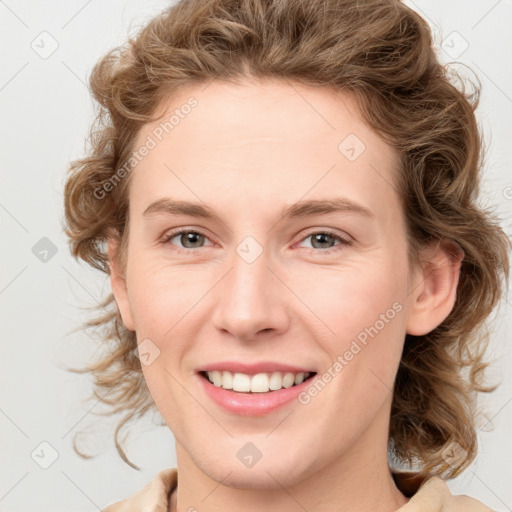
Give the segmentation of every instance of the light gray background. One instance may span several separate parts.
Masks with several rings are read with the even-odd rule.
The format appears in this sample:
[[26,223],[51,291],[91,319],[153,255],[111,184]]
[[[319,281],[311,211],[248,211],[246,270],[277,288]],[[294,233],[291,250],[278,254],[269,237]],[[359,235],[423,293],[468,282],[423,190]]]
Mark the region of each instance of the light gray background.
[[[2,239],[0,294],[2,330],[0,425],[1,433],[0,510],[4,512],[36,510],[40,512],[93,511],[132,494],[154,477],[158,470],[175,466],[174,440],[166,427],[155,427],[149,418],[133,429],[127,446],[129,458],[143,468],[139,473],[122,462],[111,441],[114,424],[94,415],[95,401],[83,402],[90,392],[90,378],[61,370],[64,365],[83,365],[93,352],[94,344],[84,333],[67,334],[87,318],[86,306],[92,306],[109,291],[109,283],[102,275],[71,259],[62,229],[64,176],[69,161],[83,155],[85,140],[93,114],[92,103],[85,83],[94,63],[109,49],[123,41],[170,2],[162,1],[109,0],[35,2],[9,0],[0,2],[2,61],[0,71],[1,131],[1,168],[0,215]],[[509,62],[512,48],[512,4],[511,0],[471,1],[418,0],[406,3],[424,15],[433,28],[443,61],[460,61],[472,67],[483,83],[483,93],[478,115],[489,147],[483,190],[483,203],[497,208],[509,236],[512,205],[512,144],[512,68]],[[511,305],[506,302],[498,314],[489,357],[496,359],[490,375],[502,381],[500,389],[482,402],[493,418],[494,429],[487,433],[488,425],[479,433],[480,451],[476,462],[460,477],[448,483],[453,493],[470,494],[497,510],[512,510],[512,357],[510,353]],[[89,448],[100,455],[87,461],[78,458],[70,445],[75,430],[91,430]],[[56,246],[57,253],[44,264],[31,250],[45,236]],[[50,443],[59,456],[48,469],[42,469],[35,460],[49,463],[52,451],[41,442]]]

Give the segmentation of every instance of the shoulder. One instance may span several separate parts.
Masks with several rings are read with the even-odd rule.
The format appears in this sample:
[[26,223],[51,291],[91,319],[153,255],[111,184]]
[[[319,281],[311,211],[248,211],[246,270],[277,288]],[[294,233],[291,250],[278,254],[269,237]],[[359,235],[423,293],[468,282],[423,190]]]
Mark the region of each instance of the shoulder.
[[169,495],[177,484],[177,468],[169,468],[158,472],[154,478],[140,490],[131,496],[123,500],[114,503],[102,509],[102,512],[141,512],[149,510],[153,512],[168,512],[168,499]]
[[[476,499],[465,495],[452,495],[446,481],[437,476],[432,476],[419,484],[419,488],[411,497],[409,502],[396,511],[399,512],[493,512],[493,510]],[[404,477],[398,475],[398,480]],[[417,479],[415,483],[419,483]]]

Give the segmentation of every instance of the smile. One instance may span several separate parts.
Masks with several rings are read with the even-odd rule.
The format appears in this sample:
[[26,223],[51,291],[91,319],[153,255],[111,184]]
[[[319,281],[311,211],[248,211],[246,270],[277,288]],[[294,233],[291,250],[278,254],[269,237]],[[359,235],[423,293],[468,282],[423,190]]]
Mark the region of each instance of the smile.
[[301,383],[312,376],[313,372],[300,372],[296,373],[279,371],[259,373],[252,375],[236,372],[213,370],[215,371],[201,372],[214,386],[240,393],[266,393],[292,387]]
[[296,401],[299,395],[310,385],[317,374],[316,372],[289,372],[271,371],[252,374],[222,370],[209,370],[195,373],[199,380],[199,384],[206,396],[215,404],[225,411],[240,416],[264,416]]

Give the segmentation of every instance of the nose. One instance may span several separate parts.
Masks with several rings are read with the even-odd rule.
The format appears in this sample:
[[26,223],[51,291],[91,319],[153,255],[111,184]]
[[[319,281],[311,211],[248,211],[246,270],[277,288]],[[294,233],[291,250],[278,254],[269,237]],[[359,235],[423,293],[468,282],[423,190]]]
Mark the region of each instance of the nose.
[[239,340],[256,340],[260,338],[283,333],[289,328],[289,291],[279,278],[276,271],[270,268],[268,259],[264,251],[255,261],[249,262],[236,253],[230,262],[230,268],[221,280],[217,287],[216,305],[213,316],[213,322],[216,328],[231,335]]

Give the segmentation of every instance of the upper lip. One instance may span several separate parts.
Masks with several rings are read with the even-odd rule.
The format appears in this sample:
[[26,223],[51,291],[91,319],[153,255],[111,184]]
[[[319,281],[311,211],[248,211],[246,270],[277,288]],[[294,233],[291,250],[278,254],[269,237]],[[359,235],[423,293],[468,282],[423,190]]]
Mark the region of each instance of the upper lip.
[[310,368],[296,366],[273,361],[263,361],[256,363],[247,363],[232,361],[221,361],[204,365],[197,369],[197,372],[224,371],[229,371],[233,373],[242,373],[252,375],[269,372],[283,372],[298,373],[315,372]]

